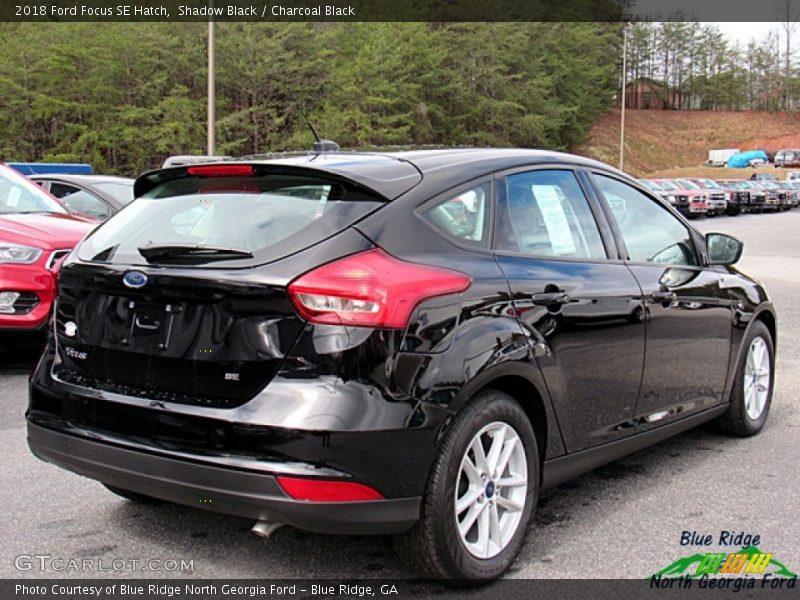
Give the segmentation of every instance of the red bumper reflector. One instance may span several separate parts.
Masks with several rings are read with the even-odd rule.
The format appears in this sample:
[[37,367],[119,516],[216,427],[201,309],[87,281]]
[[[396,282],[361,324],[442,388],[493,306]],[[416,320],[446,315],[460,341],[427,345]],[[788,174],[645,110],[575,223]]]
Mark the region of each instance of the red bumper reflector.
[[372,488],[363,484],[353,482],[315,479],[309,479],[281,476],[276,477],[280,486],[288,496],[295,500],[319,502],[347,502],[381,500],[385,498]]
[[252,165],[247,165],[236,164],[232,165],[206,165],[192,166],[187,168],[187,174],[200,177],[221,177],[244,176],[250,176],[254,175],[254,170]]

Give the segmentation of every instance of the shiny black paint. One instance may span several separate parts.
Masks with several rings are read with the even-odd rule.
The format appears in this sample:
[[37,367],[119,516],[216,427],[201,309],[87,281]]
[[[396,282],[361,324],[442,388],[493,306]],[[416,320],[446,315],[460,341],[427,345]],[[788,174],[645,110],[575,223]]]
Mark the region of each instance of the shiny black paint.
[[[420,497],[408,497],[357,502],[305,502],[289,498],[280,487],[271,469],[275,465],[262,461],[221,461],[204,457],[204,465],[193,461],[194,456],[177,453],[151,453],[148,445],[135,445],[127,441],[122,445],[115,445],[115,440],[104,436],[84,437],[80,429],[62,433],[31,423],[28,428],[28,442],[35,455],[46,461],[55,462],[65,468],[123,489],[168,501],[258,520],[288,524],[323,533],[400,533],[411,527],[418,520]],[[330,476],[330,470],[297,468],[298,474]]]
[[[515,310],[528,335],[552,398],[567,450],[571,452],[631,435],[634,429],[629,426],[637,401],[645,352],[645,331],[641,298],[636,280],[624,264],[619,263],[543,260],[519,256],[498,256],[498,261],[508,278],[514,294]],[[558,291],[567,295],[569,302],[561,305],[538,306],[533,299],[536,294]]]
[[[409,394],[456,412],[482,387],[509,385],[519,390],[518,401],[532,414],[541,414],[541,456],[551,458],[563,454],[565,450],[556,417],[544,379],[535,358],[535,347],[518,319],[508,281],[493,252],[486,248],[462,246],[437,233],[422,221],[420,214],[431,198],[422,195],[418,187],[403,203],[396,201],[356,225],[359,231],[398,258],[468,273],[472,278],[472,286],[463,294],[460,311],[455,322],[439,310],[434,315],[429,308],[447,300],[437,299],[425,302],[413,316],[406,337],[405,349],[415,348],[416,341],[408,343],[420,323],[434,323],[432,328],[453,327],[452,332],[437,346],[419,346],[413,355],[404,354],[397,365],[401,372],[413,371],[408,388]],[[479,177],[433,194],[434,202],[486,181],[486,177]],[[411,237],[402,232],[421,230],[425,234]],[[447,352],[440,352],[443,343],[452,343]],[[416,207],[416,211],[407,209],[409,204]]]
[[733,380],[735,373],[735,368],[746,349],[742,344],[748,327],[754,320],[763,320],[772,335],[776,355],[778,346],[777,316],[774,307],[762,285],[743,274],[735,266],[715,267],[720,274],[720,285],[727,290],[732,302],[732,323],[729,367],[723,397],[727,398],[733,385]]
[[[63,267],[56,330],[31,380],[30,423],[73,436],[88,436],[145,453],[177,453],[199,464],[225,465],[233,469],[347,478],[367,483],[391,499],[422,496],[429,469],[453,415],[480,389],[493,386],[513,395],[531,417],[544,462],[544,480],[551,483],[616,457],[650,439],[661,438],[716,413],[703,409],[726,402],[744,331],[753,318],[774,322],[774,312],[761,286],[731,268],[705,267],[669,275],[675,301],[656,301],[652,294],[662,292],[665,268],[624,263],[622,238],[600,193],[592,187],[589,170],[606,171],[637,185],[625,176],[594,162],[565,155],[519,151],[402,152],[393,159],[371,160],[363,173],[343,160],[319,163],[321,169],[356,181],[389,197],[398,197],[347,230],[311,248],[268,265],[233,269],[219,265],[206,269],[147,268],[150,285],[134,291],[121,285],[124,269],[84,264],[72,257]],[[609,260],[592,262],[545,260],[492,252],[489,242],[468,248],[438,234],[422,220],[419,209],[433,198],[479,182],[499,181],[509,170],[542,166],[574,166],[595,211]],[[406,331],[303,324],[289,303],[284,289],[293,278],[323,263],[376,246],[403,260],[469,273],[473,284],[461,294],[427,300],[416,309]],[[144,362],[145,384],[126,386],[100,380],[116,360],[108,356],[93,380],[65,380],[64,371],[86,369],[64,351],[68,343],[78,352],[120,351],[138,302],[146,309],[170,303],[181,307],[170,341],[136,336],[124,348]],[[194,373],[182,382],[188,389],[160,389],[177,383],[154,376],[158,356],[184,362]],[[220,362],[242,375],[238,384],[254,386],[237,394],[205,384],[203,376],[215,377]],[[65,321],[78,316],[82,323],[76,340],[64,336]],[[535,294],[564,293],[568,303],[545,305]],[[689,349],[684,361],[668,369],[659,368],[674,359],[677,342]],[[291,159],[292,168],[317,166],[307,158]],[[227,404],[197,402],[200,395],[229,400]],[[670,416],[651,422],[646,417],[666,409]],[[634,435],[651,428],[660,433],[648,439]],[[696,233],[695,243],[704,257],[703,237]],[[403,164],[399,178],[390,176],[398,161]],[[695,421],[680,420],[695,412]]]
[[[731,301],[727,291],[721,287],[719,274],[711,268],[677,268],[664,265],[631,264],[630,268],[642,287],[645,305],[647,349],[640,396],[636,410],[636,419],[645,419],[649,414],[660,417],[652,422],[638,421],[637,431],[662,425],[668,422],[722,403],[728,366],[731,331]],[[669,417],[656,414],[667,410]]]

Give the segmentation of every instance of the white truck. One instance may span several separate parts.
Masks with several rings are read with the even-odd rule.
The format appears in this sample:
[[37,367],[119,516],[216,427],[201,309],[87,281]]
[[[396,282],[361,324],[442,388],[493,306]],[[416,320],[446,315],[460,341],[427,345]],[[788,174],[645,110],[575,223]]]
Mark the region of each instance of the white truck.
[[716,149],[708,151],[708,158],[705,164],[706,166],[721,167],[726,165],[728,158],[740,152],[739,148],[731,148],[729,149]]

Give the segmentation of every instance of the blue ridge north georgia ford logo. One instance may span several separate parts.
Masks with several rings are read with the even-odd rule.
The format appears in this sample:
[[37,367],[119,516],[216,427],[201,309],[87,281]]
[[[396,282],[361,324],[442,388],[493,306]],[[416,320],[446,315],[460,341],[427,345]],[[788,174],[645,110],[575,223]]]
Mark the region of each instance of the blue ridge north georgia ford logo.
[[140,288],[147,284],[148,278],[146,274],[140,271],[129,271],[124,274],[123,278],[123,282],[127,287],[132,288]]

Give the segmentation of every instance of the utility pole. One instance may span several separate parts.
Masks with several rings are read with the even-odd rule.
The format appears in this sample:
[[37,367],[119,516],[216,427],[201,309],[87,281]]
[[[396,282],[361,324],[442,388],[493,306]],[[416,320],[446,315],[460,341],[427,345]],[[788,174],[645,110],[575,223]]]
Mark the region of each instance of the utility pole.
[[627,70],[627,53],[628,31],[627,23],[623,23],[623,53],[622,76],[621,107],[620,134],[619,159],[619,169],[623,171],[624,161],[625,118],[626,104]]
[[207,153],[210,157],[216,154],[215,147],[215,59],[214,52],[215,30],[215,24],[213,20],[209,20],[208,27],[208,70],[207,93]]

